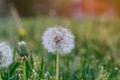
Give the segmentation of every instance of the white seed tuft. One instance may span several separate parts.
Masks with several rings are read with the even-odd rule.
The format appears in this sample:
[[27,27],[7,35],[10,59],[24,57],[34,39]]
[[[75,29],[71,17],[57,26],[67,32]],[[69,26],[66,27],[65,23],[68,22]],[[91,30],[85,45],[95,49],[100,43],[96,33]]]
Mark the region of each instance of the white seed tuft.
[[24,41],[22,41],[17,44],[20,46],[26,46],[26,42]]
[[13,61],[13,52],[9,45],[5,42],[1,42],[3,43],[0,43],[0,67],[8,67]]
[[74,47],[74,36],[69,30],[62,27],[58,27],[56,26],[52,28],[48,28],[44,33],[42,37],[42,43],[44,47],[49,51],[47,52],[52,52],[53,54],[58,53],[62,55],[68,54],[70,51],[71,53],[71,51]]

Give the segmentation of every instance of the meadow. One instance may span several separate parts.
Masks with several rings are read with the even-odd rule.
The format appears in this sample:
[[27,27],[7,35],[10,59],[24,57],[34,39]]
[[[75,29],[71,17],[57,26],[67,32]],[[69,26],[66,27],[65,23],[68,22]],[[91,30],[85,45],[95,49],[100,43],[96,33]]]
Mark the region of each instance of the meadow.
[[[4,41],[8,42],[14,51],[14,62],[7,68],[1,68],[0,72],[1,74],[1,80],[55,80],[55,70],[56,66],[55,65],[56,59],[56,55],[51,54],[47,52],[47,50],[43,47],[41,37],[46,28],[54,26],[62,26],[71,30],[75,37],[75,47],[72,51],[72,52],[67,55],[63,56],[60,56],[60,66],[59,64],[60,70],[60,74],[59,76],[60,80],[120,80],[120,21],[118,20],[106,20],[101,18],[97,19],[88,19],[90,18],[82,19],[73,19],[42,17],[26,18],[22,18],[23,26],[25,30],[25,33],[23,30],[23,33],[19,32],[19,28],[17,27],[16,23],[13,18],[9,17],[4,17],[0,19],[0,42]],[[25,60],[23,59],[18,55],[19,51],[17,50],[18,46],[18,42],[20,42],[21,41],[25,41],[27,45],[27,48],[29,55]]]

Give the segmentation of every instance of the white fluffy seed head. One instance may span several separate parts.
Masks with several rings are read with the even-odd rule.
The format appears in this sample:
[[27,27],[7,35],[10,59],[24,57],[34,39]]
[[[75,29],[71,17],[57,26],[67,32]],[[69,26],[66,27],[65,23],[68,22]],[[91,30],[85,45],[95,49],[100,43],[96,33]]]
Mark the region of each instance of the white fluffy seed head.
[[24,41],[22,41],[17,44],[20,46],[26,46],[26,42]]
[[52,52],[54,54],[58,53],[62,55],[68,54],[70,51],[71,53],[71,51],[74,47],[74,36],[69,30],[62,27],[58,27],[56,26],[52,28],[48,28],[44,33],[42,37],[42,43],[44,47],[49,51],[47,52]]
[[0,67],[8,67],[13,61],[13,52],[9,45],[8,46],[6,42],[2,42],[1,44],[0,42]]

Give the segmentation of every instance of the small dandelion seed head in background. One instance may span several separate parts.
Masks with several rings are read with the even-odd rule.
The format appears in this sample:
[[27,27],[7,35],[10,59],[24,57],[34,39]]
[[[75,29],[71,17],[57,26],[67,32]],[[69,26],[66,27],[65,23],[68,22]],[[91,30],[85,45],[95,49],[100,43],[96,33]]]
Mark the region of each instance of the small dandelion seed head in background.
[[20,46],[26,46],[26,42],[24,41],[22,41],[17,44]]
[[69,30],[62,27],[57,26],[59,27],[56,26],[52,28],[48,28],[44,33],[42,37],[42,41],[44,41],[42,43],[44,47],[49,51],[47,52],[51,52],[55,54],[56,53],[60,53],[62,55],[68,54],[70,51],[71,53],[71,51],[74,47],[74,36]]
[[5,42],[1,42],[3,43],[0,43],[0,67],[8,67],[13,61],[13,52],[9,45]]

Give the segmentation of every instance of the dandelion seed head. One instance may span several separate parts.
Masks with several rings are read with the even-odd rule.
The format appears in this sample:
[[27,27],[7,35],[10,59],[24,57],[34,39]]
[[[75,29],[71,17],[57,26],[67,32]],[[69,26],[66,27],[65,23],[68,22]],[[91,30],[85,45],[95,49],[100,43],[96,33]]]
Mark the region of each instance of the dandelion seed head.
[[53,54],[58,53],[62,55],[68,54],[70,51],[71,53],[71,51],[74,47],[74,36],[69,30],[62,27],[58,27],[56,26],[52,28],[48,28],[44,33],[42,37],[42,41],[44,41],[42,43],[44,46],[48,51],[48,52],[52,52]]
[[0,42],[0,67],[8,67],[13,61],[13,52],[9,45],[8,46],[6,42],[2,42],[1,44]]

